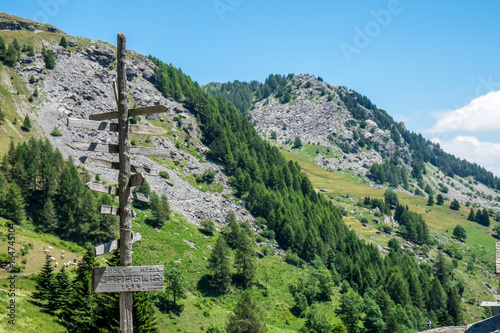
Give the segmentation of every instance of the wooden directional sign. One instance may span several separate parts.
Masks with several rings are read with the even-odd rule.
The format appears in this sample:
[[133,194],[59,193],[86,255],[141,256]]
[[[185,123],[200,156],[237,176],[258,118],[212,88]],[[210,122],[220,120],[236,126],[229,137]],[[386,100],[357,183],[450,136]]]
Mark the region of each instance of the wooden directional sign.
[[[151,114],[158,113],[162,113],[169,109],[163,105],[156,105],[158,106],[153,106],[137,108],[128,110],[128,116],[130,117]],[[89,118],[91,120],[104,120],[117,119],[119,114],[117,110],[112,112],[109,112],[90,115]]]
[[130,180],[130,185],[131,187],[138,186],[142,185],[145,179],[143,174],[141,173],[138,173],[131,175]]
[[[118,239],[119,240],[114,240],[110,242],[100,245],[94,248],[95,252],[95,256],[97,256],[105,254],[117,249],[120,247],[120,240]],[[143,236],[139,233],[134,233],[132,239],[132,243],[139,241],[142,237]]]
[[[118,145],[112,144],[85,143],[84,143],[72,142],[67,145],[72,148],[77,150],[98,152],[113,153],[118,153],[119,151]],[[142,155],[149,156],[166,157],[170,156],[170,152],[165,149],[154,148],[140,147],[130,147],[129,151],[131,155],[132,154]]]
[[163,272],[164,266],[160,265],[155,266],[124,266],[110,267],[94,268],[92,276],[92,292],[96,293],[117,292],[150,291],[163,291]]
[[[71,118],[67,118],[67,125],[70,127],[82,128],[86,129],[107,131],[118,132],[118,123],[113,123],[105,122]],[[134,134],[155,135],[163,135],[167,132],[163,129],[164,128],[133,125],[129,125],[129,129],[130,133]]]
[[[114,187],[110,187],[102,185],[102,184],[91,182],[87,183],[85,186],[91,190],[116,196],[118,196],[118,189]],[[145,202],[149,202],[149,197],[141,193],[133,192],[131,194],[132,199],[135,200]]]
[[[109,206],[105,205],[100,205],[100,212],[101,214],[110,215],[120,215],[120,212],[118,207]],[[136,217],[136,214],[134,210],[131,210],[131,213],[133,218]]]
[[[85,157],[81,157],[80,160],[82,163],[87,164],[118,170],[119,168],[119,162],[117,161],[110,161],[102,159],[97,158]],[[148,174],[151,175],[158,175],[157,171],[147,167],[131,165],[131,172]]]

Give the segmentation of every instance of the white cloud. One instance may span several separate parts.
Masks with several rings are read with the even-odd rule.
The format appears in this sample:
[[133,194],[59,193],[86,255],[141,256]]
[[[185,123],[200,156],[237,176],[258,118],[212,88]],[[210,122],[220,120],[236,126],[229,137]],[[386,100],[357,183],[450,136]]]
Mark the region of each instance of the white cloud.
[[492,91],[471,101],[470,103],[463,107],[456,110],[450,110],[435,112],[433,115],[437,120],[436,124],[428,131],[431,133],[443,133],[453,131],[489,131],[500,130],[500,91]]
[[470,162],[474,162],[492,172],[496,175],[500,177],[500,143],[482,142],[475,137],[471,136],[457,136],[449,141],[443,141],[437,138],[435,138],[430,140],[440,144],[441,148],[445,151]]

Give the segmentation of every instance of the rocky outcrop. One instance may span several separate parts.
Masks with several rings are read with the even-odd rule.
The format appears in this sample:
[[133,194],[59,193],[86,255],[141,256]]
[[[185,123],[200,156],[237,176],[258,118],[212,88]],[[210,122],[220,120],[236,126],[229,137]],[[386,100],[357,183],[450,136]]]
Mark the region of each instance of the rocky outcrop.
[[[67,127],[67,117],[87,119],[90,114],[116,110],[116,104],[113,91],[112,81],[116,76],[116,72],[111,65],[116,59],[114,46],[96,41],[90,41],[76,38],[75,43],[86,46],[70,51],[56,44],[44,43],[46,48],[52,50],[56,58],[56,67],[52,70],[47,70],[40,54],[30,57],[23,53],[22,60],[23,66],[18,66],[17,71],[30,90],[38,87],[40,96],[36,111],[30,114],[52,143],[56,147],[66,156],[71,156],[78,165],[81,157],[88,156],[110,160],[117,160],[116,155],[105,153],[92,153],[74,150],[67,145],[71,142],[117,143],[116,133]],[[129,96],[130,102],[141,106],[162,104],[169,108],[166,112],[157,116],[158,120],[172,124],[169,137],[147,136],[145,145],[169,150],[169,158],[162,158],[164,163],[158,164],[144,156],[132,156],[132,164],[144,166],[156,171],[168,171],[170,178],[166,179],[153,175],[145,175],[153,191],[167,194],[172,209],[186,217],[189,222],[198,224],[205,218],[213,219],[219,229],[223,227],[226,216],[231,209],[240,221],[247,220],[252,222],[253,218],[232,194],[229,182],[224,171],[216,164],[193,156],[171,141],[180,138],[180,133],[188,131],[194,141],[202,135],[195,118],[183,105],[171,99],[166,98],[153,86],[154,65],[148,58],[127,50],[127,72]],[[219,193],[207,191],[203,192],[187,183],[188,178],[201,174],[209,169],[216,170],[215,181],[223,185],[225,189]],[[85,166],[93,176],[99,174],[101,178],[112,184],[117,182],[118,171],[85,164]],[[64,136],[54,137],[49,135],[56,125]],[[144,117],[140,117],[139,124],[143,126],[154,126]],[[199,143],[195,150],[202,153],[208,149]],[[36,84],[28,84],[32,74],[35,78]]]
[[43,24],[18,17],[8,14],[4,13],[0,13],[0,30],[20,30],[25,29],[30,31],[41,30],[45,30],[49,32],[56,33],[65,33],[54,26],[47,24]]
[[[276,141],[281,144],[293,142],[296,137],[300,137],[302,142],[330,148],[329,156],[323,156],[319,152],[315,160],[317,164],[331,170],[352,170],[358,174],[364,175],[374,163],[382,163],[382,156],[393,156],[396,146],[390,138],[390,133],[379,128],[375,121],[367,120],[364,128],[360,127],[357,121],[341,101],[339,93],[350,93],[346,88],[329,85],[309,75],[299,75],[293,77],[289,83],[291,85],[294,97],[290,103],[282,104],[278,99],[271,97],[259,102],[255,106],[250,112],[257,130],[266,138],[270,138],[271,133],[276,133]],[[357,142],[359,136],[363,136],[364,141],[375,148],[367,150],[361,149]],[[411,161],[411,155],[407,147],[398,147],[399,155]],[[366,110],[367,114],[372,111]]]

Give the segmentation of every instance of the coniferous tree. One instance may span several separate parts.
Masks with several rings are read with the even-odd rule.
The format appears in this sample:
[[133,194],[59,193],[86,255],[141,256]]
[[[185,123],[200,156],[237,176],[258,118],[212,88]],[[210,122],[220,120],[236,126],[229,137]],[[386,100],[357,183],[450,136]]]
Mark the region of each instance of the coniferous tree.
[[341,295],[340,305],[335,311],[339,318],[340,318],[347,329],[348,332],[353,333],[358,333],[362,332],[361,325],[363,314],[362,310],[363,306],[363,302],[360,296],[356,293],[349,287],[347,292]]
[[65,48],[69,47],[68,46],[68,44],[66,38],[63,36],[62,35],[59,45]]
[[254,248],[254,241],[248,234],[242,233],[237,244],[235,256],[235,262],[238,266],[238,271],[244,287],[248,287],[252,283],[255,278],[256,272],[255,262],[256,260]]
[[58,222],[57,215],[54,205],[50,197],[49,197],[45,203],[42,215],[43,227],[42,227],[44,231],[48,233],[52,233],[56,231],[58,226]]
[[4,61],[6,54],[6,47],[5,42],[2,36],[0,36],[0,61]]
[[155,313],[153,306],[150,299],[150,292],[134,292],[133,309],[133,318],[134,332],[141,333],[158,333],[159,329],[157,325]]
[[54,275],[53,270],[53,265],[52,261],[49,256],[46,256],[45,263],[40,272],[35,279],[36,282],[35,287],[35,291],[33,294],[33,298],[43,301],[49,300],[53,291],[53,283]]
[[478,208],[478,212],[476,216],[477,222],[486,227],[489,227],[490,225],[490,220],[489,215],[485,208],[483,208],[479,217],[478,216],[480,211]]
[[443,205],[444,203],[444,198],[442,194],[438,194],[436,198],[437,202],[435,203],[438,205]]
[[12,182],[6,194],[4,205],[4,217],[13,221],[15,224],[20,225],[26,218],[25,208],[25,204],[23,196],[21,190],[14,181]]
[[450,209],[454,210],[458,210],[460,209],[460,205],[458,201],[455,199],[451,202],[450,207]]
[[363,323],[367,333],[377,333],[382,331],[385,325],[382,312],[379,306],[373,298],[369,297],[365,297],[364,308],[363,312],[366,314],[365,318],[363,319]]
[[27,131],[29,132],[32,127],[31,119],[30,121],[29,115],[26,115],[23,122],[23,130]]
[[71,293],[72,289],[72,283],[68,274],[64,266],[55,276],[53,280],[51,293],[48,301],[48,309],[53,313],[60,309],[64,309],[68,304],[68,299]]
[[453,232],[453,236],[457,238],[458,240],[463,241],[467,238],[467,236],[466,231],[464,227],[460,225],[458,225],[454,228]]
[[169,219],[171,212],[168,197],[163,193],[160,198],[156,192],[153,192],[150,199],[150,205],[153,218],[148,219],[148,221],[153,227],[161,229],[166,221]]
[[225,293],[230,285],[231,281],[230,251],[223,237],[219,236],[213,249],[210,258],[208,259],[209,269],[212,275],[211,284],[219,293]]
[[164,272],[166,284],[165,282],[165,290],[168,295],[172,295],[174,308],[178,306],[177,301],[180,297],[183,299],[187,297],[186,292],[186,287],[184,278],[181,271],[178,267],[170,265]]
[[472,221],[476,221],[476,216],[473,208],[472,207],[468,216],[467,220]]
[[2,124],[5,120],[6,115],[2,108],[0,106],[0,121]]
[[5,55],[3,61],[7,66],[14,66],[14,65],[17,61],[17,52],[12,42],[8,47],[5,53]]
[[453,325],[458,326],[462,325],[464,317],[462,304],[461,297],[455,285],[448,289],[447,298],[447,310],[449,314],[453,321]]
[[427,205],[432,206],[434,205],[434,198],[432,194],[431,193],[428,197],[428,200]]
[[234,312],[229,318],[226,328],[226,333],[264,333],[268,331],[266,325],[262,321],[262,315],[260,310],[248,291],[242,294],[240,299],[234,310]]
[[241,228],[239,224],[233,211],[229,211],[225,218],[226,228],[224,235],[227,243],[232,249],[236,248],[242,233]]
[[394,209],[399,203],[398,197],[396,193],[391,189],[387,189],[384,193],[384,201],[387,206],[391,209]]
[[92,269],[97,266],[93,250],[90,246],[86,251],[76,271],[76,276],[73,282],[73,289],[68,301],[68,306],[63,311],[63,317],[65,320],[65,325],[69,332],[81,332],[90,333],[95,332],[94,309],[96,305],[92,302],[91,279]]
[[44,48],[42,52],[44,58],[45,64],[47,69],[51,69],[55,68],[56,62],[53,52],[51,50],[47,50]]

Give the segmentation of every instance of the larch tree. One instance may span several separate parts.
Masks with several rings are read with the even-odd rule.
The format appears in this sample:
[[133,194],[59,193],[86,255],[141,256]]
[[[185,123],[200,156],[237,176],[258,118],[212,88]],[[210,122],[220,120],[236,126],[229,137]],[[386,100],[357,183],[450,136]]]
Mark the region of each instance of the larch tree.
[[231,271],[230,250],[227,244],[222,236],[219,236],[216,241],[216,243],[208,260],[209,270],[212,276],[211,281],[212,287],[216,289],[220,293],[225,293],[228,289],[230,285],[231,281]]

